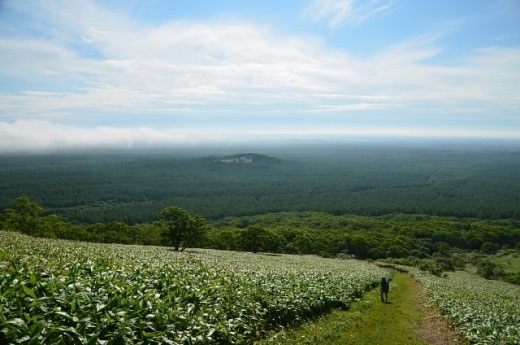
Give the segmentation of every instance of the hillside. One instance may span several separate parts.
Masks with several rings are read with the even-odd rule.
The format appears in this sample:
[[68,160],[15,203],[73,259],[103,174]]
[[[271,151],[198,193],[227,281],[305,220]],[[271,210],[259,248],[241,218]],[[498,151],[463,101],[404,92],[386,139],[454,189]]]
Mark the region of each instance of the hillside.
[[[384,340],[391,344],[418,344],[418,331],[431,330],[433,323],[424,311],[433,305],[425,302],[424,292],[409,277],[384,269],[366,261],[325,259],[314,256],[268,255],[199,249],[179,254],[163,247],[101,244],[30,237],[13,232],[0,231],[0,279],[2,311],[0,315],[0,343],[56,343],[79,344],[106,343],[215,344],[251,344],[264,337],[269,344],[277,344],[287,331],[305,323],[303,337],[297,332],[295,344],[371,344]],[[520,336],[518,325],[520,314],[520,286],[482,279],[466,272],[450,273],[441,278],[410,268],[410,273],[426,287],[429,295],[448,320],[454,324],[458,336],[472,344],[480,344],[483,337],[501,344],[517,344]],[[391,277],[389,303],[380,303],[377,287],[381,277]],[[386,322],[388,318],[399,317],[396,321]],[[422,301],[415,297],[418,292],[422,294]],[[269,331],[282,331],[273,335]]]
[[224,163],[247,164],[253,163],[270,162],[275,162],[280,160],[266,155],[254,153],[240,153],[242,154],[237,154],[224,156],[215,158],[215,161]]

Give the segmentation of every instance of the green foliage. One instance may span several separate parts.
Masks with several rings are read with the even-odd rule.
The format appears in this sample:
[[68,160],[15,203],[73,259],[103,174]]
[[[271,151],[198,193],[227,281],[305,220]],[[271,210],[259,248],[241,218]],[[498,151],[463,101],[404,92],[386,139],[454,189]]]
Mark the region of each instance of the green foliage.
[[[337,216],[315,212],[266,214],[250,217],[229,217],[213,222],[214,227],[209,236],[214,239],[211,248],[240,250],[240,246],[236,243],[240,241],[239,235],[243,230],[244,225],[261,227],[281,237],[279,251],[286,253],[315,254],[321,255],[325,253],[332,255],[343,253],[360,258],[378,259],[385,258],[404,258],[411,257],[422,258],[451,256],[455,250],[471,250],[477,237],[493,244],[498,247],[508,243],[517,243],[520,239],[520,230],[514,220],[486,221],[471,219],[460,219],[449,217],[437,217],[422,215],[411,215],[395,214],[378,217],[366,217],[351,215]],[[457,262],[453,267],[461,267],[461,262]]]
[[10,232],[0,232],[0,340],[1,344],[99,344],[139,343],[152,344],[250,344],[267,330],[300,322],[323,314],[334,308],[346,308],[367,290],[375,286],[384,272],[372,264],[351,260],[329,260],[316,257],[272,256],[205,250],[180,253],[164,248],[62,241],[30,237]]
[[[151,224],[141,224],[134,226],[130,226],[123,222],[118,222],[100,223],[89,225],[85,225],[73,224],[65,220],[62,216],[55,214],[50,214],[43,217],[44,212],[42,207],[25,196],[16,199],[13,203],[13,208],[5,209],[0,215],[0,223],[1,229],[12,231],[22,232],[33,236],[106,243],[136,244],[157,245],[164,245],[164,224],[159,222]],[[197,217],[192,217],[192,225],[200,224],[200,226],[197,231],[193,231],[190,241],[181,242],[186,245],[191,241],[199,240],[204,231],[207,226],[206,221]]]
[[520,285],[520,252],[517,250],[510,249],[508,250],[503,250],[494,256],[489,256],[487,259],[499,266],[503,271],[500,279],[514,284]]
[[242,247],[242,250],[249,251],[256,253],[260,251],[272,252],[275,253],[279,251],[280,245],[280,237],[262,227],[258,226],[251,226],[246,229],[241,231],[238,239]]
[[512,284],[520,285],[520,273],[511,273],[505,272],[501,278],[501,280],[505,281]]
[[22,226],[25,232],[35,236],[107,243],[160,245],[172,245],[178,251],[190,246],[229,250],[301,254],[312,254],[328,257],[343,254],[363,259],[405,258],[409,257],[423,259],[435,257],[435,261],[427,261],[418,263],[422,268],[438,274],[463,265],[460,261],[453,265],[453,258],[445,262],[440,262],[459,250],[472,250],[476,237],[482,241],[481,250],[490,247],[494,250],[499,247],[520,242],[520,231],[515,220],[486,221],[482,220],[396,214],[377,217],[366,217],[350,215],[334,216],[329,214],[313,212],[268,214],[251,217],[229,217],[212,222],[213,228],[209,226],[204,218],[192,215],[180,207],[166,207],[162,213],[164,220],[153,223],[146,223],[130,226],[123,222],[112,222],[87,225],[71,224],[55,213],[42,217],[42,207],[23,196],[23,206],[38,211],[30,213],[18,211],[21,207],[6,210],[1,214],[4,229],[19,231],[18,226]]
[[491,261],[487,260],[484,260],[478,264],[477,269],[477,274],[487,279],[499,279],[503,277],[505,272],[501,266]]
[[201,242],[208,228],[205,219],[197,216],[193,216],[188,212],[181,208],[172,206],[164,209],[161,213],[164,219],[164,227],[166,228],[165,235],[170,241],[176,251],[184,251],[187,247],[192,245],[198,241]]
[[436,277],[417,270],[410,270],[420,282],[425,285],[432,300],[439,305],[440,309],[455,325],[455,329],[472,344],[479,345],[495,344],[514,345],[518,344],[520,336],[520,287],[503,282],[488,280],[466,272],[447,273],[445,278]]
[[22,196],[15,199],[12,203],[12,208],[4,210],[2,217],[5,230],[14,230],[23,232],[23,233],[36,235],[40,234],[41,229],[40,224],[40,217],[44,210],[41,206],[36,203],[31,201],[29,197],[26,196]]
[[154,223],[152,224],[146,223],[135,226],[136,240],[134,244],[147,245],[163,245],[164,233],[164,229],[161,223]]
[[416,267],[423,271],[428,272],[436,276],[443,276],[444,273],[448,271],[454,271],[463,267],[465,263],[461,261],[459,257],[442,257],[437,256],[429,258],[423,258],[411,257],[398,259],[394,259],[390,261],[393,264]]
[[495,254],[498,250],[498,246],[494,243],[488,242],[484,242],[481,247],[481,252],[485,254],[490,255]]

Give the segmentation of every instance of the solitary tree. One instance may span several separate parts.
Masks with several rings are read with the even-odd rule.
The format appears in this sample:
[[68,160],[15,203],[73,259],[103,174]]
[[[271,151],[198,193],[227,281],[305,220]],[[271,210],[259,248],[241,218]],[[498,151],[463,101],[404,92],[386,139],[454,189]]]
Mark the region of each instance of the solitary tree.
[[167,207],[160,212],[164,219],[163,223],[166,229],[165,235],[171,242],[176,251],[184,251],[186,248],[204,237],[208,228],[207,222],[204,218],[197,216],[192,216],[190,213],[183,209],[178,207]]

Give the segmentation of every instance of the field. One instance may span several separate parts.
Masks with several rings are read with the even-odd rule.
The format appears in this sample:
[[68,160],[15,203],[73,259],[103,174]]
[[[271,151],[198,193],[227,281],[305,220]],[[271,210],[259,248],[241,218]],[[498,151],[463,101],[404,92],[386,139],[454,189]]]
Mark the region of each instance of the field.
[[376,266],[362,261],[325,259],[305,256],[280,256],[201,250],[178,254],[166,248],[97,244],[33,238],[15,233],[0,231],[0,343],[39,344],[63,343],[68,344],[118,344],[122,343],[173,344],[199,344],[208,343],[249,344],[267,330],[319,316],[335,308],[347,308],[353,300],[377,284],[384,271]]
[[459,333],[472,344],[486,345],[495,344],[520,344],[520,286],[496,281],[487,280],[470,273],[464,272],[449,273],[443,278],[429,275],[414,269],[414,274],[418,280],[426,286],[432,301],[438,304],[441,310],[456,326]]
[[[378,285],[381,276],[388,275],[387,271],[365,261],[328,259],[311,256],[271,255],[195,249],[180,254],[163,247],[128,246],[112,244],[100,244],[35,238],[11,232],[0,232],[0,343],[25,344],[55,343],[66,344],[109,344],[132,343],[161,344],[204,344],[208,343],[251,344],[269,331],[299,324],[338,309],[346,309],[367,291]],[[520,344],[520,286],[487,280],[465,272],[449,273],[443,278],[430,275],[416,269],[410,271],[427,289],[431,299],[456,327],[458,333],[472,344]]]

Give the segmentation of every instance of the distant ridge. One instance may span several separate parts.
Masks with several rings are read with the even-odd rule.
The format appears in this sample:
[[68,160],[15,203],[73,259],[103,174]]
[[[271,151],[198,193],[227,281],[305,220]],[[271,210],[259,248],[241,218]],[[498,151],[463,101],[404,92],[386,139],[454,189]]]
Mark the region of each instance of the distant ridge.
[[230,155],[219,157],[215,160],[225,163],[236,164],[248,164],[258,162],[267,162],[272,161],[270,162],[279,161],[276,158],[260,154],[254,153],[240,153],[238,154]]

